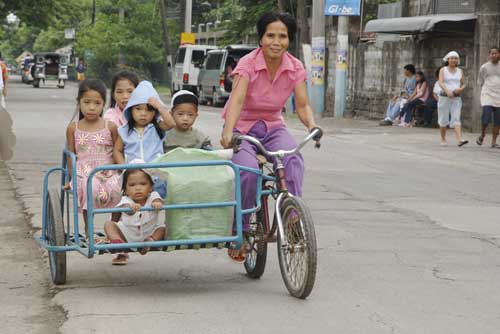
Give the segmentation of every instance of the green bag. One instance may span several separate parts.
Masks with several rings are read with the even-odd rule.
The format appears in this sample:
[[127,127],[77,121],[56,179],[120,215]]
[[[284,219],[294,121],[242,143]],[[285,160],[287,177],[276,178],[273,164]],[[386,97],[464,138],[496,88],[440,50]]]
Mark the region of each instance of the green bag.
[[[155,170],[154,173],[167,181],[167,189],[166,204],[189,204],[234,201],[234,170],[228,166],[205,166],[198,167],[160,168]],[[167,239],[175,240],[184,239],[213,238],[228,236],[232,234],[234,207],[220,207],[218,208],[188,209],[180,209],[166,210],[166,223],[168,230]],[[152,162],[186,162],[220,160],[224,160],[218,152],[195,149],[175,148]]]

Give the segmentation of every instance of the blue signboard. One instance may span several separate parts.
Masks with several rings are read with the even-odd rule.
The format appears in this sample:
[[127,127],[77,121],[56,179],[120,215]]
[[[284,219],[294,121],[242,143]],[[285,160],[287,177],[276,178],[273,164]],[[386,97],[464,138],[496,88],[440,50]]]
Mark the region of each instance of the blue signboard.
[[326,0],[325,7],[325,15],[330,16],[360,16],[360,0]]

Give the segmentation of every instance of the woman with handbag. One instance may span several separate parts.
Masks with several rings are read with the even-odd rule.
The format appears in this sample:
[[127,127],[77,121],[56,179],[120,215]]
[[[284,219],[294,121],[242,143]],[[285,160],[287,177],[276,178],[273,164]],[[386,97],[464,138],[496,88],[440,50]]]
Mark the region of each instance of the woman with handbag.
[[444,57],[445,65],[439,72],[439,85],[441,90],[438,102],[438,122],[440,127],[441,141],[441,146],[446,146],[446,127],[449,126],[454,129],[458,144],[459,148],[469,142],[462,138],[461,125],[461,114],[462,102],[461,95],[465,89],[465,81],[463,71],[458,67],[459,63],[459,54],[455,51],[451,51]]

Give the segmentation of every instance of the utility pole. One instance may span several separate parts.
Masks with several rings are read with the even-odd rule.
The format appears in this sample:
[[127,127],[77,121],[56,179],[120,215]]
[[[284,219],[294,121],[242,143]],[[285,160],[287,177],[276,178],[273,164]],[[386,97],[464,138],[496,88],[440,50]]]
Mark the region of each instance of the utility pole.
[[306,10],[305,11],[306,5],[306,0],[297,0],[297,5],[296,18],[298,30],[297,33],[298,41],[296,47],[296,55],[302,60],[304,60],[302,44],[309,44],[309,39],[310,33],[308,27],[308,22]]
[[[482,0],[476,2],[475,12],[477,16],[475,29],[474,42],[474,60],[472,77],[476,79],[481,65],[488,61],[488,57],[490,50],[489,48],[493,46],[498,46],[499,39],[500,3],[495,0]],[[481,125],[481,113],[477,112],[480,107],[480,99],[481,87],[477,84],[477,80],[473,79],[472,82],[473,91],[472,116],[472,129],[476,131],[480,129]]]
[[278,0],[278,10],[280,11],[284,11],[285,7],[285,0]]
[[[120,47],[118,58],[118,62],[120,65],[124,65],[125,64],[124,53],[123,55],[123,51]],[[125,13],[125,9],[123,8],[119,8],[119,20],[120,24],[122,24],[124,23]]]
[[313,0],[312,5],[312,41],[311,45],[312,49],[311,74],[310,78],[311,82],[311,104],[315,113],[323,114],[325,102],[325,17],[324,10],[325,0]]
[[349,18],[348,16],[338,16],[338,26],[336,51],[336,61],[335,84],[335,95],[334,114],[336,118],[341,118],[344,116],[346,107],[346,86],[347,78],[348,56],[348,49],[349,45],[348,40]]
[[92,7],[92,26],[95,26],[96,14],[96,0],[93,0]]
[[192,11],[192,0],[185,0],[186,3],[185,8],[185,13],[184,28],[184,32],[189,33],[191,33]]
[[165,65],[167,69],[167,84],[170,88],[171,80],[171,73],[170,71],[172,67],[172,60],[170,48],[170,42],[168,34],[167,15],[166,7],[165,2],[167,0],[159,0],[160,4],[160,8],[161,22],[163,34],[163,40],[165,59]]

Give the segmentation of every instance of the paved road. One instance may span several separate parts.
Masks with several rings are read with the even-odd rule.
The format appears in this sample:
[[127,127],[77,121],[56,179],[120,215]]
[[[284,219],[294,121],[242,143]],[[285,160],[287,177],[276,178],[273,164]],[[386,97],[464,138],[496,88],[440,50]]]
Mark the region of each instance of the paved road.
[[[98,256],[90,261],[75,254],[68,255],[68,284],[55,289],[54,303],[63,309],[67,317],[60,328],[60,333],[193,333],[269,333],[279,331],[293,333],[498,333],[500,300],[500,240],[498,177],[500,151],[471,145],[460,149],[452,145],[442,149],[436,130],[421,129],[379,128],[374,122],[349,120],[340,122],[323,121],[327,134],[320,152],[309,147],[304,151],[307,167],[304,197],[313,210],[319,245],[319,269],[315,288],[309,299],[302,301],[289,297],[282,283],[273,245],[265,275],[258,281],[246,279],[241,266],[231,263],[222,251],[189,251],[164,254],[133,255],[129,266],[119,268],[110,266],[110,256]],[[64,130],[75,108],[76,88],[71,84],[64,90],[49,88],[34,89],[26,85],[12,83],[8,102],[17,138],[14,158],[8,165],[33,226],[40,226],[40,193],[43,170],[58,163],[64,140]],[[217,143],[220,124],[218,109],[202,108],[199,124]],[[299,139],[303,131],[292,130]],[[290,125],[298,129],[296,120],[292,119]]]

